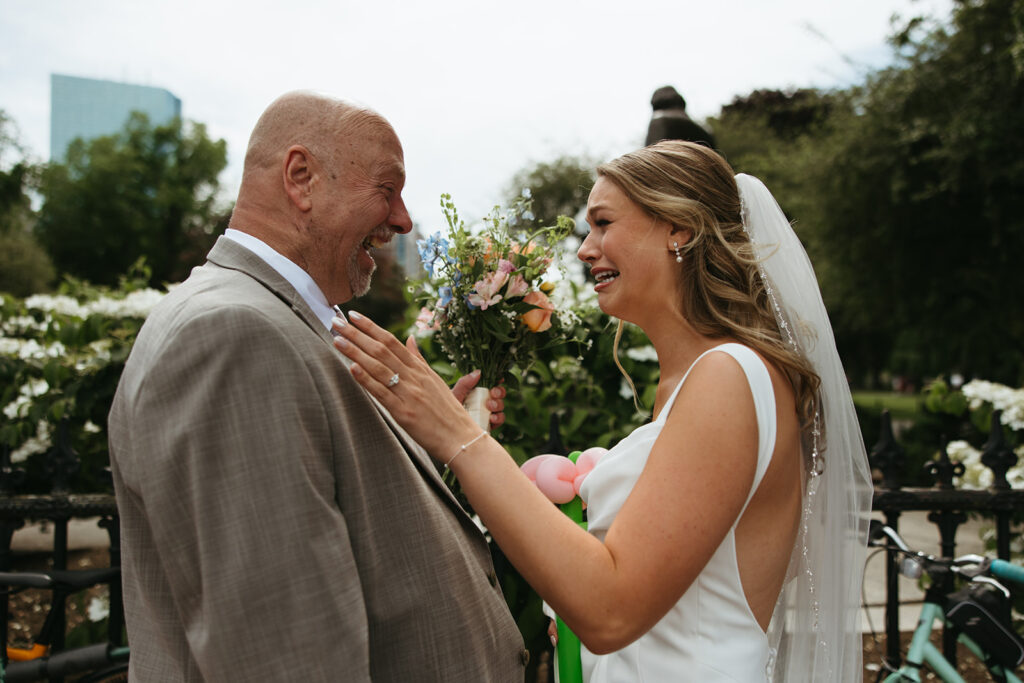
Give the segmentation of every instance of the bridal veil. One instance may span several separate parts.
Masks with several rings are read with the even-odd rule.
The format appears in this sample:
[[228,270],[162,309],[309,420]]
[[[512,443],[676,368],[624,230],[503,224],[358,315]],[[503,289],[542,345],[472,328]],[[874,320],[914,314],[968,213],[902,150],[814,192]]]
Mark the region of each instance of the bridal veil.
[[813,425],[805,440],[805,456],[808,470],[800,525],[787,579],[769,627],[771,650],[768,679],[777,682],[848,682],[862,679],[859,607],[872,493],[870,472],[854,406],[813,268],[800,242],[773,196],[759,179],[740,173],[736,178],[742,205],[744,226],[758,255],[761,273],[784,340],[807,358],[822,381]]

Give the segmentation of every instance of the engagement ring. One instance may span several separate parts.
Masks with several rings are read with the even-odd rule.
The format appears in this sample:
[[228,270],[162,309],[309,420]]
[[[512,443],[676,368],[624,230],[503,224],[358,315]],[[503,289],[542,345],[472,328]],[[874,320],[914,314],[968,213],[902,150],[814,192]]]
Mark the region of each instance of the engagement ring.
[[399,383],[399,374],[395,373],[389,380],[387,384],[388,388],[392,388]]

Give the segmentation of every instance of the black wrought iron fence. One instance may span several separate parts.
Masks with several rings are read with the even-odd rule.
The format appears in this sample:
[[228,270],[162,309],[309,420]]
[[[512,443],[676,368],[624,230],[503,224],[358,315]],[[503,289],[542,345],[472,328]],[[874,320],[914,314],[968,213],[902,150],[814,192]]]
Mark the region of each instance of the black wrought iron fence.
[[[1007,480],[1007,472],[1017,463],[1017,456],[1006,442],[1000,422],[1000,410],[993,413],[990,435],[982,451],[981,461],[993,473],[993,484],[986,490],[969,490],[954,487],[954,478],[964,475],[964,465],[950,460],[946,449],[947,444],[942,445],[939,459],[924,466],[935,482],[931,487],[903,487],[907,464],[905,452],[894,436],[889,411],[883,411],[880,437],[870,454],[871,465],[881,478],[874,491],[873,510],[883,515],[885,523],[898,531],[901,513],[912,511],[926,511],[928,520],[936,525],[942,555],[948,557],[956,556],[957,530],[973,511],[993,517],[996,531],[996,552],[999,558],[1009,560],[1013,533],[1011,526],[1014,514],[1024,511],[1024,490],[1013,490]],[[886,605],[885,612],[886,658],[895,666],[900,660],[899,596],[898,571],[893,555],[888,554],[886,569]],[[943,653],[952,663],[956,661],[956,635],[948,630],[943,633]],[[945,589],[952,591],[955,577],[949,573]]]
[[[0,571],[10,571],[14,564],[12,545],[15,532],[30,523],[45,522],[52,528],[53,541],[50,550],[52,569],[65,571],[68,567],[69,545],[68,530],[71,519],[98,519],[97,524],[107,532],[109,540],[110,566],[120,567],[120,537],[116,502],[113,494],[82,494],[69,492],[68,482],[79,466],[78,456],[71,447],[67,423],[63,421],[58,428],[54,445],[45,454],[40,454],[45,460],[51,483],[50,492],[43,494],[27,494],[19,492],[25,473],[11,461],[9,448],[0,444]],[[115,644],[123,644],[124,621],[121,583],[118,577],[109,583],[109,641]],[[65,605],[58,605],[54,612],[56,618],[52,646],[55,651],[64,647],[64,625]],[[4,592],[0,597],[0,636],[5,644],[10,608],[8,594]],[[54,594],[55,601],[64,599]]]

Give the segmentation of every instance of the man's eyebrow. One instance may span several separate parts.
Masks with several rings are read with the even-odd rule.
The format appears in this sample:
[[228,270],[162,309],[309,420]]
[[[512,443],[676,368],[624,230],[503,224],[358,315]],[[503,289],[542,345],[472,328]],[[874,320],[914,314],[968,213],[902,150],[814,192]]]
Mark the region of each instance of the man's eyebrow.
[[404,181],[406,176],[404,163],[396,162],[387,162],[382,168],[383,174],[396,176]]

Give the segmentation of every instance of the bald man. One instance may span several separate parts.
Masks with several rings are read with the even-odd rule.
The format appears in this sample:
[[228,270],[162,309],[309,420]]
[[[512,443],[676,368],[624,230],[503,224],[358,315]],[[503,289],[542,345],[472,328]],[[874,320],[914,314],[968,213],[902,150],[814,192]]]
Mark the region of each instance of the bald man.
[[[172,290],[146,320],[128,360],[109,417],[110,452],[121,520],[125,609],[131,655],[130,678],[137,683],[252,681],[522,681],[528,655],[500,591],[484,538],[447,489],[427,456],[354,381],[331,343],[332,306],[367,292],[375,266],[372,251],[412,226],[401,195],[405,178],[402,147],[388,122],[374,112],[310,93],[290,93],[273,102],[256,124],[247,150],[242,182],[229,230],[183,284]],[[456,388],[463,396],[471,381]]]

